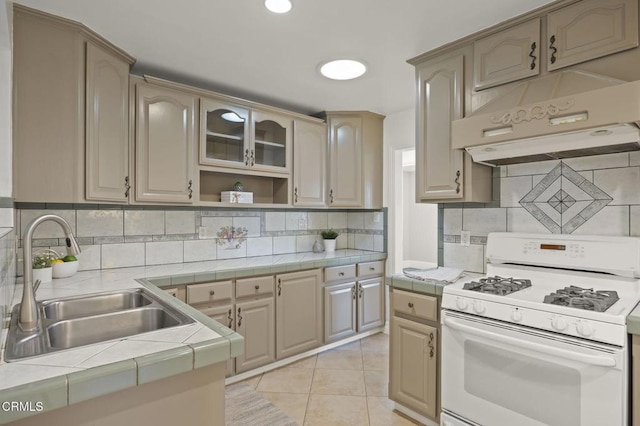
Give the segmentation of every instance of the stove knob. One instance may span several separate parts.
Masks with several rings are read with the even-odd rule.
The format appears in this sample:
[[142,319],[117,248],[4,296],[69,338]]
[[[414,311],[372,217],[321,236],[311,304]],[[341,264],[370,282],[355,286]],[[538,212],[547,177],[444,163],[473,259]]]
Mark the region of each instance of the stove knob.
[[478,314],[481,314],[485,312],[486,311],[486,307],[485,307],[483,302],[481,301],[476,300],[473,305],[473,307],[474,311]]
[[594,331],[592,326],[588,323],[585,321],[579,321],[576,325],[576,329],[578,333],[579,334],[584,337],[588,337],[592,335]]
[[515,323],[521,322],[523,318],[522,311],[521,311],[517,308],[512,311],[511,316],[512,321],[517,322]]
[[462,311],[465,311],[468,307],[468,302],[466,299],[462,298],[457,298],[456,303],[457,308]]
[[551,324],[554,329],[558,331],[562,331],[566,329],[568,324],[567,323],[565,319],[561,317],[553,317],[551,320]]

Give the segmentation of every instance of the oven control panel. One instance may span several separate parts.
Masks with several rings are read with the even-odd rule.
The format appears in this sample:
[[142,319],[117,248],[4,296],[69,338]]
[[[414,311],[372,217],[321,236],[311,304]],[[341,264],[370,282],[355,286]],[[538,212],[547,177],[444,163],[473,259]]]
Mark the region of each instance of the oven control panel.
[[594,236],[528,234],[510,233],[490,233],[487,242],[486,255],[491,264],[514,263],[527,265],[563,268],[612,273],[620,276],[640,278],[640,237],[618,237]]

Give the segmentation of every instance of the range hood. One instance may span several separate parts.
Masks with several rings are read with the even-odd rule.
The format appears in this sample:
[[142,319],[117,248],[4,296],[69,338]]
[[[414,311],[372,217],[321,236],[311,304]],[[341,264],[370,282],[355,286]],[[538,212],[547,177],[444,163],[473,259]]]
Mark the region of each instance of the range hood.
[[640,150],[640,81],[626,82],[594,74],[572,70],[522,83],[503,95],[490,101],[470,116],[452,122],[452,146],[456,149],[465,149],[472,156],[473,161],[493,166]]

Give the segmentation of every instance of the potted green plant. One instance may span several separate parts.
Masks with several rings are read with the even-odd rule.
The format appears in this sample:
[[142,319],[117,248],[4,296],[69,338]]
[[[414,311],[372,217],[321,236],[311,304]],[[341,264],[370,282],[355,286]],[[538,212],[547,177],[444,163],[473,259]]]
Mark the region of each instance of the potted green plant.
[[336,247],[336,240],[340,233],[332,229],[324,230],[320,233],[323,239],[325,251],[328,252],[334,252]]
[[48,282],[52,280],[52,261],[57,257],[51,253],[47,252],[40,252],[33,256],[32,263],[32,279],[34,283],[37,280],[39,280],[43,283]]

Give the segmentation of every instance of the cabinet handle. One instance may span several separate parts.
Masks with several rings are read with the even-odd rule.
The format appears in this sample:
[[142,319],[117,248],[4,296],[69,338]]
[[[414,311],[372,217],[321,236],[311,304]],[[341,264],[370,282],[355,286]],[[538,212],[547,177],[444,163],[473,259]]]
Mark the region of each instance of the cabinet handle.
[[239,328],[241,325],[242,320],[243,318],[241,314],[241,309],[239,306],[238,311],[238,322],[237,324]]
[[251,166],[252,168],[255,164],[255,161],[254,150],[251,150],[250,160]]
[[245,166],[248,166],[249,164],[249,149],[246,149],[245,152]]
[[282,295],[281,294],[281,280],[279,277],[278,282],[278,296]]
[[130,189],[129,176],[125,176],[125,191],[124,195],[126,199],[127,198],[129,197]]
[[294,203],[297,203],[298,201],[298,189],[296,186],[294,189]]
[[188,182],[188,198],[191,199],[192,199],[193,190],[192,189],[193,181],[190,179]]
[[434,334],[430,332],[429,337],[428,345],[430,352],[430,358],[433,358],[434,354]]
[[549,40],[550,42],[549,49],[551,50],[551,54],[550,61],[553,65],[556,61],[556,55],[558,50],[555,46],[556,39],[555,35],[552,35]]
[[531,49],[529,54],[528,56],[533,59],[531,60],[530,69],[533,70],[534,70],[536,66],[536,64],[535,62],[537,58],[534,53],[537,47],[536,42],[533,42],[531,45]]
[[255,285],[255,290],[259,290],[260,286],[259,285]]
[[228,317],[227,317],[229,321],[228,324],[228,328],[232,329],[233,320],[232,313],[232,309],[229,309],[228,312]]
[[409,308],[413,309],[414,305],[412,302],[409,302],[408,305]]
[[361,285],[358,285],[359,293],[359,298],[362,299],[363,295],[363,289]]
[[351,288],[352,296],[353,300],[357,299],[356,298],[356,290],[355,286]]
[[459,179],[461,174],[460,170],[457,170],[456,174],[456,178],[455,178],[454,182],[456,185],[456,193],[460,193],[460,184]]
[[371,271],[375,271],[375,267],[369,267],[370,272]]
[[344,276],[345,275],[344,272],[339,272],[338,275],[340,276]]
[[330,200],[330,204],[333,204],[334,200],[333,193],[333,189],[331,189],[329,195]]
[[214,290],[210,290],[209,293],[210,297],[211,296],[215,295],[215,291]]

